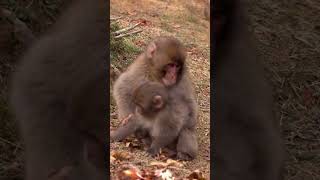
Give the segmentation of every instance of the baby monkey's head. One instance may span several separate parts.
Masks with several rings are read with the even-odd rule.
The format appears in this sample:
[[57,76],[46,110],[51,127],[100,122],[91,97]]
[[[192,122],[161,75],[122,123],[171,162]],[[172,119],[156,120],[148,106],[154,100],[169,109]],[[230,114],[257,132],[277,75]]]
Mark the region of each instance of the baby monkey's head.
[[156,82],[145,82],[136,89],[135,89],[133,97],[133,101],[136,106],[136,111],[140,114],[144,116],[151,117],[155,115],[166,106],[168,99],[168,93],[166,88],[162,83]]

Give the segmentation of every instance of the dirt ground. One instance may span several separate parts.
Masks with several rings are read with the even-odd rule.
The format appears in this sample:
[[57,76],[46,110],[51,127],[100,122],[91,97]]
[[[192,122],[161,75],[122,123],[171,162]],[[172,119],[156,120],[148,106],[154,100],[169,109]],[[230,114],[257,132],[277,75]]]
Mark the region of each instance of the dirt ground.
[[[120,25],[124,27],[135,24],[137,20],[145,20],[146,24],[140,28],[144,31],[136,36],[136,44],[141,45],[141,49],[153,38],[160,35],[171,35],[176,37],[184,43],[187,48],[188,56],[187,60],[191,73],[191,78],[194,84],[197,96],[197,100],[199,105],[199,114],[197,132],[199,147],[199,153],[198,158],[190,162],[183,162],[184,166],[177,171],[180,177],[185,177],[195,170],[199,169],[207,179],[209,179],[210,163],[210,103],[210,59],[209,61],[210,51],[209,45],[210,43],[210,23],[204,19],[203,10],[203,1],[190,1],[191,3],[187,4],[183,1],[144,0],[138,1],[133,0],[123,1],[112,0],[110,5],[111,9],[111,16],[122,16],[123,18],[119,20]],[[145,150],[138,149],[134,149],[129,152],[128,147],[123,143],[111,143],[111,151],[124,151],[129,153],[133,157],[125,161],[115,163],[111,163],[111,174],[122,164],[132,164],[142,169],[156,159],[154,159],[147,156]],[[112,127],[119,125],[113,106],[110,106],[113,110],[111,118]]]
[[282,129],[282,133],[286,150],[285,179],[289,180],[313,180],[320,179],[320,130],[319,126],[320,122],[320,39],[320,1],[314,0],[301,1],[295,0],[262,0],[260,1],[248,0],[248,10],[252,25],[251,29],[256,37],[259,49],[264,61],[265,67],[268,77],[274,87],[274,98],[276,102],[275,109]]

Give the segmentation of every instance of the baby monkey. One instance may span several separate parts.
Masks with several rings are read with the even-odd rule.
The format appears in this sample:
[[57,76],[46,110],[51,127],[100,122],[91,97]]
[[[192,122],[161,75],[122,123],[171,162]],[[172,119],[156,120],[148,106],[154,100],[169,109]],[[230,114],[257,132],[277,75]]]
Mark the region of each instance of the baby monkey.
[[168,92],[165,86],[158,82],[152,82],[148,81],[139,86],[133,93],[133,104],[135,107],[135,111],[128,122],[113,132],[111,132],[111,141],[120,141],[124,139],[128,136],[134,133],[141,133],[139,134],[147,133],[146,135],[151,137],[151,144],[148,150],[148,153],[153,156],[157,155],[161,149],[173,143],[177,138],[182,127],[183,123],[178,119],[174,119],[172,115],[171,106],[168,100],[169,96]]

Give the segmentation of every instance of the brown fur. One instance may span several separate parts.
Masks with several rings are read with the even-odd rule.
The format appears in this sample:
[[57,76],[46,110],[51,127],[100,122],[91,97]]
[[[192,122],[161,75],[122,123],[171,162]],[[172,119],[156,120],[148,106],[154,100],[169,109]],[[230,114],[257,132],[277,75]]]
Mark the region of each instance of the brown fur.
[[[133,96],[132,92],[138,87],[141,82],[148,81],[155,81],[163,83],[162,80],[164,77],[163,71],[165,66],[171,63],[178,63],[181,67],[178,73],[176,82],[172,85],[168,86],[169,100],[174,108],[172,111],[172,118],[177,121],[181,120],[183,124],[181,131],[187,130],[194,135],[197,118],[197,106],[195,98],[195,94],[189,77],[189,73],[185,62],[186,58],[186,53],[181,43],[176,39],[172,37],[159,37],[149,44],[145,52],[140,55],[129,67],[126,71],[119,76],[114,85],[113,95],[116,101],[118,109],[118,115],[119,119],[122,119],[133,113],[135,109],[133,102]],[[181,148],[178,149],[185,149],[186,154],[196,154],[193,149]]]
[[[105,162],[106,155],[104,146],[105,142],[107,121],[105,112],[107,96],[106,91],[107,83],[106,74],[107,76],[106,61],[108,56],[106,52],[107,48],[105,40],[107,36],[106,27],[106,2],[102,0],[75,0],[68,10],[46,34],[37,41],[33,45],[21,60],[14,74],[12,83],[11,102],[12,108],[18,122],[21,135],[26,147],[26,180],[44,180],[49,178],[62,180],[65,175],[70,179],[106,179]],[[72,167],[71,169],[63,170],[67,167]]]
[[213,18],[214,36],[216,44],[214,51],[217,70],[216,100],[216,114],[214,119],[215,135],[216,135],[214,147],[216,151],[214,161],[215,166],[214,179],[233,180],[276,180],[280,179],[283,160],[283,150],[280,135],[278,122],[275,121],[272,109],[272,98],[271,89],[264,78],[263,69],[256,60],[259,59],[249,33],[246,29],[241,8],[242,5],[233,0],[229,0],[223,1],[217,0],[214,5]]
[[[172,118],[172,110],[173,108],[168,100],[168,94],[167,90],[161,83],[153,82],[145,82],[134,91],[133,101],[136,107],[134,115],[127,124],[119,128],[113,133],[111,135],[111,139],[119,141],[123,139],[132,133],[139,131],[147,131],[148,135],[150,135],[152,139],[150,148],[149,148],[148,152],[153,156],[159,153],[160,148],[163,148],[172,143],[176,140],[180,131],[182,127],[183,123],[182,119],[176,119]],[[158,101],[154,101],[156,96]]]

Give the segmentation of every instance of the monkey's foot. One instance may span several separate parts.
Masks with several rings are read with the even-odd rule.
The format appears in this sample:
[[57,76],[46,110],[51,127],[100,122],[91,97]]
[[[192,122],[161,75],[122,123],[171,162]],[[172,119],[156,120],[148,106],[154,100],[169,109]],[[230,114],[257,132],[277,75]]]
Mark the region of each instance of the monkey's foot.
[[157,148],[149,148],[147,151],[151,157],[155,157],[159,154],[160,150]]
[[194,159],[193,157],[188,154],[180,152],[178,152],[177,155],[177,159],[185,161],[190,161]]
[[164,148],[163,151],[168,158],[172,158],[177,156],[177,152],[173,150],[166,148]]

